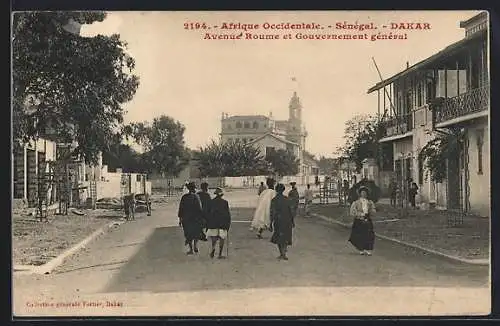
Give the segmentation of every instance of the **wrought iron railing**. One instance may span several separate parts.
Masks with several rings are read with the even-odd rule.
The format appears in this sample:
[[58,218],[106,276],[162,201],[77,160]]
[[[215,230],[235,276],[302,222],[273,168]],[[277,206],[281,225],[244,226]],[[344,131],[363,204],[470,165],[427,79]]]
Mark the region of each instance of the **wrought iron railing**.
[[408,113],[410,114],[399,115],[395,117],[391,117],[386,119],[384,123],[385,130],[384,137],[388,137],[396,135],[405,134],[413,129],[413,113]]
[[490,93],[489,85],[488,85],[471,90],[455,97],[444,99],[441,105],[437,107],[435,112],[436,116],[436,123],[444,122],[449,120],[488,109]]

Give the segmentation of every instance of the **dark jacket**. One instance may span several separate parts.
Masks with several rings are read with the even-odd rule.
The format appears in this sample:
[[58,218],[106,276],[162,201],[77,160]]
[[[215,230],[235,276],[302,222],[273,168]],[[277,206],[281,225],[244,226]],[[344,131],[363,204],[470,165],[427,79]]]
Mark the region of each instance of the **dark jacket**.
[[274,228],[274,232],[271,238],[271,242],[277,244],[283,244],[292,245],[292,230],[295,225],[294,220],[294,215],[292,211],[290,200],[282,194],[278,194],[271,200],[271,222]]
[[210,207],[210,213],[208,216],[206,228],[209,229],[220,229],[229,230],[231,222],[231,216],[228,203],[227,201],[220,197],[215,197],[212,201]]
[[202,206],[203,217],[205,221],[206,220],[210,211],[210,207],[212,199],[209,193],[200,191],[196,194],[199,196]]
[[180,220],[183,225],[188,224],[197,224],[201,222],[202,214],[202,208],[197,196],[193,193],[183,194],[179,205],[178,216]]

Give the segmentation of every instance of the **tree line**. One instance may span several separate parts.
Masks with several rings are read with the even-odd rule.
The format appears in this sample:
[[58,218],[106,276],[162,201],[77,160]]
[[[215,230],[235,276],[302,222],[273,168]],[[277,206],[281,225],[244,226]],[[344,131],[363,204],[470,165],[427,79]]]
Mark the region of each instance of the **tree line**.
[[[96,163],[100,152],[111,169],[121,167],[126,171],[153,172],[173,176],[178,175],[193,157],[199,162],[201,172],[206,176],[225,175],[232,176],[261,174],[270,172],[284,174],[293,173],[298,170],[296,159],[284,150],[263,157],[257,149],[246,144],[234,142],[225,143],[213,142],[196,150],[187,149],[184,139],[185,125],[165,115],[156,118],[149,122],[139,122],[124,124],[124,105],[133,98],[140,84],[139,77],[134,73],[135,59],[127,53],[127,43],[117,34],[107,36],[83,37],[69,25],[75,26],[103,21],[107,15],[103,11],[83,12],[23,12],[14,14],[12,28],[13,62],[13,129],[14,151],[33,140],[43,138],[64,143],[77,142],[74,153],[90,163]],[[130,139],[144,150],[138,151],[123,142]]]

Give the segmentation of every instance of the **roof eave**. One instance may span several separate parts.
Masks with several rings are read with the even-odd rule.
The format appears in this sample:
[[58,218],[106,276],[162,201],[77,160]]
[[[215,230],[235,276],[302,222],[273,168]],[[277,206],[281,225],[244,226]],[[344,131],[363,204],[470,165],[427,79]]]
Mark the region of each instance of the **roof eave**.
[[449,55],[458,50],[462,46],[475,39],[480,37],[482,35],[487,33],[487,30],[483,30],[472,35],[470,37],[464,38],[458,41],[447,46],[447,47],[440,51],[427,58],[422,60],[408,68],[378,83],[374,86],[367,90],[367,94],[372,93],[390,84],[394,81],[409,74],[409,73],[417,71],[434,62],[438,60],[443,58],[444,56]]

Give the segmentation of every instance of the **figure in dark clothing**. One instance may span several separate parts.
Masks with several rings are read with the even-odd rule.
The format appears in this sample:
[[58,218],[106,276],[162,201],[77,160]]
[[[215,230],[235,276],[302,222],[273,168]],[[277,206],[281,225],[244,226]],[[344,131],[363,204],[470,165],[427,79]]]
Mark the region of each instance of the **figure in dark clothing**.
[[288,260],[287,254],[287,247],[292,245],[292,229],[295,227],[293,214],[289,199],[283,195],[285,188],[284,184],[278,184],[276,187],[276,196],[271,201],[271,222],[273,226],[273,234],[271,238],[271,242],[277,245],[280,253],[279,259]]
[[189,193],[183,195],[180,202],[178,214],[179,220],[179,225],[183,228],[185,239],[185,245],[189,245],[189,250],[186,254],[190,255],[198,252],[197,242],[204,239],[202,225],[203,214],[201,201],[196,192],[196,188],[194,183],[188,183],[187,187],[189,191]]
[[410,203],[413,208],[416,208],[416,196],[418,192],[418,188],[419,189],[416,183],[414,182],[412,182],[410,187],[409,188],[409,199]]
[[207,230],[206,232],[207,236],[211,238],[211,248],[210,257],[214,259],[215,251],[215,247],[218,240],[219,242],[219,253],[218,258],[221,259],[225,258],[223,254],[224,243],[227,238],[230,227],[231,221],[231,216],[229,208],[228,202],[222,198],[223,192],[221,188],[216,188],[215,193],[216,197],[212,200],[210,208],[210,212],[208,216],[207,223]]
[[290,184],[292,188],[289,192],[288,194],[288,198],[289,198],[292,210],[293,217],[295,218],[297,215],[299,204],[299,199],[300,197],[298,191],[296,187],[296,182],[291,182]]
[[393,179],[392,179],[389,185],[389,192],[390,200],[390,204],[392,207],[396,207],[397,198],[398,190],[398,186],[397,182]]
[[212,199],[209,193],[208,192],[208,183],[204,182],[200,185],[201,190],[197,194],[200,199],[202,207],[202,218],[203,216],[202,222],[202,226],[204,230],[206,227],[206,222],[210,211],[210,207]]

